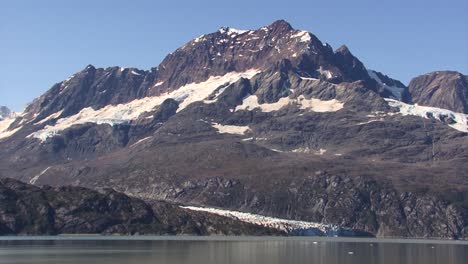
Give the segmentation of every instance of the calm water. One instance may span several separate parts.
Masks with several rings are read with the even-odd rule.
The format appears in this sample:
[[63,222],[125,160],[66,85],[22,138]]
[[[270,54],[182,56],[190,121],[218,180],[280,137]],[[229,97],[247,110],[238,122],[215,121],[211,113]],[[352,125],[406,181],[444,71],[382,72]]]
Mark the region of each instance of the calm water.
[[86,237],[30,238],[0,238],[0,263],[16,264],[23,263],[58,263],[62,264],[83,263],[117,264],[122,263],[162,263],[166,264],[185,263],[203,264],[256,263],[267,264],[284,263],[288,264],[299,263],[324,263],[328,264],[341,263],[383,263],[388,264],[392,263],[425,264],[437,263],[448,264],[457,263],[464,264],[468,263],[468,244],[438,241],[394,240],[315,238],[237,238],[225,237],[221,238],[177,237]]

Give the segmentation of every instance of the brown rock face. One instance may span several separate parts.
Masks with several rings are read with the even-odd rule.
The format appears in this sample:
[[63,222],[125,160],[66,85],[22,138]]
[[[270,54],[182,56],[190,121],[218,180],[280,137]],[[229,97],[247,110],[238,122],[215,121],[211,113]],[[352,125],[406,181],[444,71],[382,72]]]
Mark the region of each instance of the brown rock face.
[[457,112],[468,113],[468,78],[459,72],[449,71],[438,71],[419,76],[411,80],[409,87],[413,103],[416,103],[421,105],[437,107],[451,110]]

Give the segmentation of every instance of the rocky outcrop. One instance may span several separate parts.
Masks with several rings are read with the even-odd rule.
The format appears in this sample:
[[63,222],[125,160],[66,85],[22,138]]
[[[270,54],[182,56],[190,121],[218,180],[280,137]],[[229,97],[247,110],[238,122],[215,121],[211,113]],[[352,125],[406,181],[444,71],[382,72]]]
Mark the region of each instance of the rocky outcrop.
[[234,219],[203,213],[188,211],[164,202],[153,202],[149,204],[141,200],[129,197],[110,189],[101,189],[96,191],[80,187],[66,187],[54,188],[47,186],[40,188],[10,179],[0,179],[0,235],[26,235],[89,234],[93,233],[106,234],[185,234],[208,235],[212,234],[233,235],[285,235],[284,232],[238,221]]
[[273,189],[269,192],[263,192],[260,187],[254,186],[250,183],[232,179],[212,178],[204,180],[192,180],[185,182],[178,186],[170,187],[162,191],[159,195],[176,202],[215,207],[221,207],[289,219],[331,224],[373,234],[378,237],[412,237],[425,238],[468,239],[468,222],[466,221],[467,209],[459,205],[445,201],[436,195],[429,193],[399,192],[390,183],[386,184],[364,177],[333,176],[323,171],[319,171],[315,174],[303,179],[295,179],[283,184],[281,189]]
[[448,109],[456,112],[468,114],[468,77],[458,72],[450,71],[438,71],[419,76],[412,79],[409,85],[409,91],[411,95],[412,102],[422,105]]

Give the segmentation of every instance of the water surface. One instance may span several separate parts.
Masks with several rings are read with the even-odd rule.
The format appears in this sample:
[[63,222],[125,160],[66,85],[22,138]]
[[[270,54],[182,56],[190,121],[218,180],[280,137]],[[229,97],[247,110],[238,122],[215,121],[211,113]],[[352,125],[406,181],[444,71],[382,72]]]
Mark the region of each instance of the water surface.
[[16,237],[0,238],[0,263],[17,264],[59,263],[64,264],[87,263],[115,264],[124,263],[162,263],[166,264],[187,263],[202,264],[257,263],[261,264],[290,263],[320,263],[333,264],[354,263],[358,264],[375,263],[391,264],[396,263],[421,264],[444,263],[442,264],[468,263],[468,244],[463,242],[416,240],[391,240],[369,239],[335,238],[318,238],[304,237],[298,238],[264,237],[117,237],[92,236],[62,236],[58,237]]

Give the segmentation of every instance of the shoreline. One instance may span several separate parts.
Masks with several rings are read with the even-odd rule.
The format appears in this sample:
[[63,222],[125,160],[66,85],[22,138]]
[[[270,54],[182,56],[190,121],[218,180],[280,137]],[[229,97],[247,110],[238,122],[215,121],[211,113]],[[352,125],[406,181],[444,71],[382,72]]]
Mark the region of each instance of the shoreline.
[[76,241],[157,241],[219,241],[223,242],[260,241],[299,241],[322,242],[343,242],[366,243],[399,243],[403,244],[407,243],[418,244],[445,244],[468,245],[468,241],[464,240],[423,239],[419,238],[373,238],[351,237],[334,237],[292,236],[288,237],[274,236],[202,236],[180,235],[155,236],[147,235],[136,235],[132,236],[122,235],[79,234],[60,234],[62,235],[50,236],[0,236],[0,242],[9,241],[65,241],[69,240]]

